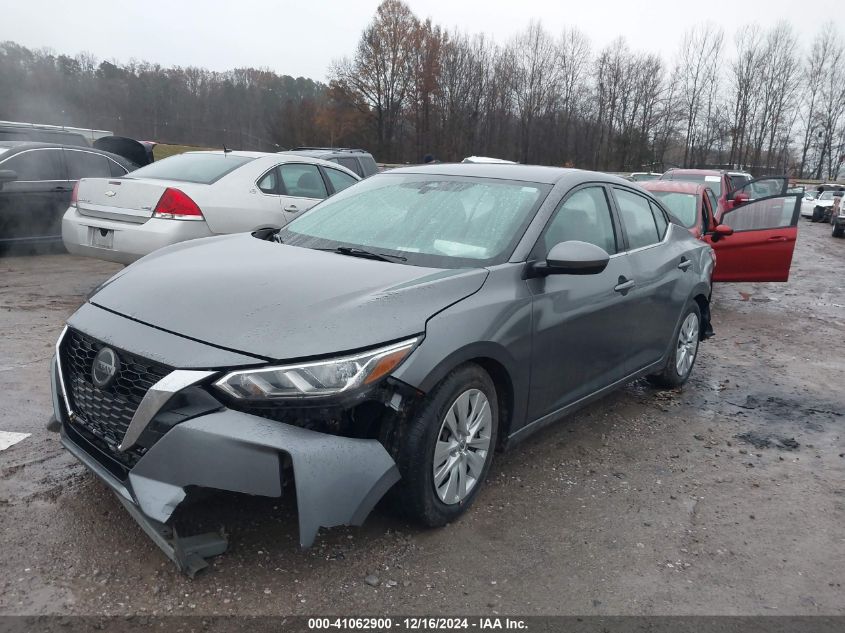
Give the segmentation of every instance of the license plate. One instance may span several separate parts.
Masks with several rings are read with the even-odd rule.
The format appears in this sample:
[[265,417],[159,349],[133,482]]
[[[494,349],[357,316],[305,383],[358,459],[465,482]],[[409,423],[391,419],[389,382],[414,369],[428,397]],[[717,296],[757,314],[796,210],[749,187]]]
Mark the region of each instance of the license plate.
[[94,227],[89,227],[90,235],[90,240],[91,246],[108,249],[113,249],[113,243],[114,231],[112,230],[102,229]]

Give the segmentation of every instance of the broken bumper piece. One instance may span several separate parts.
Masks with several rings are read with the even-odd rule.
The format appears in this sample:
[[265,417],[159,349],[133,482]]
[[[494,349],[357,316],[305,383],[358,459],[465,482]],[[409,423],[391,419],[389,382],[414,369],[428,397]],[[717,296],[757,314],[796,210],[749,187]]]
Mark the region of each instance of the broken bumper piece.
[[227,548],[224,534],[207,534],[191,537],[179,537],[167,523],[192,486],[270,497],[282,496],[283,465],[292,465],[297,500],[300,546],[307,547],[313,543],[320,527],[361,524],[378,501],[399,478],[398,467],[378,440],[348,438],[321,433],[225,408],[193,418],[174,426],[141,457],[124,479],[107,467],[102,451],[88,442],[64,413],[59,398],[54,397],[56,416],[61,422],[61,443],[116,493],[121,502],[149,536],[181,570],[191,575],[206,566],[204,559],[221,553]]

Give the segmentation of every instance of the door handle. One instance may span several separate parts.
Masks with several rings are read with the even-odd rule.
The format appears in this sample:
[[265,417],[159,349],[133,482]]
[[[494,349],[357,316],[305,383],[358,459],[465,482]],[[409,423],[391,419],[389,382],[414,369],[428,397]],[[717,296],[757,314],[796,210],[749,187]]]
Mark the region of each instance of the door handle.
[[692,265],[692,261],[688,259],[685,257],[683,257],[677,267],[681,270],[685,271]]
[[298,207],[294,204],[292,204],[285,207],[284,206],[284,211],[289,212],[298,212]]
[[787,241],[787,237],[783,236],[772,236],[767,239],[767,241],[772,242],[783,242]]
[[632,288],[633,288],[635,284],[634,280],[627,280],[624,276],[620,276],[618,280],[618,284],[614,287],[614,291],[618,292],[624,295]]

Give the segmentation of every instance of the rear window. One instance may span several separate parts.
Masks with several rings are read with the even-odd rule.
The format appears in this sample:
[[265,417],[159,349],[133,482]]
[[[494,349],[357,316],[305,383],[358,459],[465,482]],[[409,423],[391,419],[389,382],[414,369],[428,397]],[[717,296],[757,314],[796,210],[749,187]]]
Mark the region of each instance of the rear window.
[[211,184],[237,168],[253,160],[253,157],[238,156],[230,154],[214,154],[186,153],[166,158],[139,169],[131,173],[131,178],[144,178],[190,182],[204,184]]

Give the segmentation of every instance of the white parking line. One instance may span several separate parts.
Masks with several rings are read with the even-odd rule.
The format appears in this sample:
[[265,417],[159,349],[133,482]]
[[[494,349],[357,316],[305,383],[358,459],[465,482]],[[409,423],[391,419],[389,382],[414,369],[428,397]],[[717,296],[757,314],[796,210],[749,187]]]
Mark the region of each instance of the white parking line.
[[17,443],[30,436],[30,433],[24,433],[4,431],[0,431],[0,451],[5,450]]

